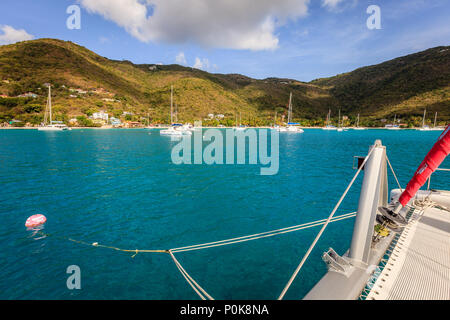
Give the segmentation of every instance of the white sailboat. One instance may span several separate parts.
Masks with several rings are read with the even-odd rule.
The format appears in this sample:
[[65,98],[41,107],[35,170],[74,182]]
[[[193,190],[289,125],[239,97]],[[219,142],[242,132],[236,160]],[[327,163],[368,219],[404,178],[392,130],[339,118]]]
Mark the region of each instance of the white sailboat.
[[150,125],[150,112],[148,112],[147,117],[147,126],[144,128],[150,130],[154,128]]
[[431,131],[431,129],[428,125],[424,124],[426,123],[426,108],[424,111],[423,120],[422,127],[417,130],[422,131]]
[[429,129],[432,131],[442,131],[446,128],[444,127],[435,126],[437,125],[437,117],[438,113],[436,111],[435,115],[434,124],[432,128]]
[[391,130],[400,130],[400,129],[399,125],[395,124],[397,123],[396,113],[394,117],[394,122],[393,124],[389,124],[385,126],[386,129]]
[[195,127],[191,124],[189,123],[184,124],[181,128],[181,130],[188,131],[195,131]]
[[177,136],[188,135],[192,135],[192,133],[190,130],[186,130],[181,127],[182,126],[176,125],[174,124],[173,119],[174,121],[173,110],[173,84],[171,87],[171,105],[170,103],[171,120],[170,118],[171,125],[168,129],[162,130],[160,131],[160,135],[167,136]]
[[358,114],[356,127],[353,128],[353,130],[365,130],[368,128],[361,127],[359,126],[360,122],[360,114]]
[[344,131],[341,125],[341,111],[339,108],[339,116],[338,127],[337,131],[339,132],[343,132]]
[[[52,121],[52,111],[51,90],[51,84],[47,87],[49,88],[48,95],[47,103],[44,116],[44,121],[43,126],[39,127],[38,128],[39,131],[62,131],[71,130],[71,129],[61,122]],[[49,116],[49,118],[47,118],[47,117],[47,112]],[[49,121],[47,125],[47,120]]]
[[336,130],[338,129],[334,126],[333,126],[330,124],[331,120],[331,109],[329,109],[329,111],[327,115],[327,125],[323,128],[321,129],[326,130]]
[[242,119],[242,115],[240,111],[239,125],[237,125],[237,115],[236,118],[236,127],[233,129],[236,131],[245,131],[247,129],[244,125],[243,127],[241,123]]
[[292,111],[293,107],[292,102],[292,93],[291,91],[290,95],[288,113],[288,122],[286,127],[279,127],[278,130],[279,132],[298,133],[302,133],[305,131],[297,126],[300,124],[296,123],[293,123],[292,120]]

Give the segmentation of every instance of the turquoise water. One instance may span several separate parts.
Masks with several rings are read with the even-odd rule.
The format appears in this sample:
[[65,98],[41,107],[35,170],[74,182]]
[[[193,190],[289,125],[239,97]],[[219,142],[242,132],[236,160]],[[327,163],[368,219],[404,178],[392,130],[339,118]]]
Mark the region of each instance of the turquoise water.
[[[13,130],[0,130],[0,241],[1,245],[0,256],[0,299],[198,299],[167,254],[139,254],[133,259],[130,254],[76,244],[53,237],[42,238],[25,229],[24,222],[29,215],[44,213],[48,219],[44,231],[55,235],[131,249],[164,249],[219,240],[286,227],[327,217],[354,174],[352,169],[353,155],[366,155],[370,144],[380,138],[387,147],[388,155],[404,186],[440,133],[434,132],[373,130],[336,133],[310,129],[301,135],[280,134],[280,169],[277,176],[259,176],[260,165],[177,166],[171,163],[170,152],[175,143],[153,131],[143,130],[78,130],[57,133]],[[177,254],[177,258],[189,273],[216,299],[276,299],[319,229],[314,228],[276,237],[235,245]],[[290,299],[301,299],[323,275],[327,270],[319,257],[330,245],[341,255],[349,246],[354,219],[330,225],[286,297]],[[81,269],[81,290],[69,291],[66,286],[66,267],[77,264]],[[362,179],[360,177],[337,214],[355,211]],[[444,172],[433,177],[433,187],[450,189],[449,174]],[[394,179],[390,176],[390,189],[395,187]],[[448,158],[442,166],[450,167]]]

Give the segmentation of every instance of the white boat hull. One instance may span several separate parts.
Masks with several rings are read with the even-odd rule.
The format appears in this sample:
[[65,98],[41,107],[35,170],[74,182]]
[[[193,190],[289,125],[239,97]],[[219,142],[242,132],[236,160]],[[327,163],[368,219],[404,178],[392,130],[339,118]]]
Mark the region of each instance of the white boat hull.
[[68,131],[69,129],[70,128],[56,127],[40,127],[39,126],[38,131]]
[[192,135],[192,132],[187,130],[183,130],[170,128],[170,129],[160,131],[160,135],[165,136],[179,136],[188,135]]
[[286,132],[291,133],[304,133],[304,130],[300,128],[296,127],[287,127],[286,130]]

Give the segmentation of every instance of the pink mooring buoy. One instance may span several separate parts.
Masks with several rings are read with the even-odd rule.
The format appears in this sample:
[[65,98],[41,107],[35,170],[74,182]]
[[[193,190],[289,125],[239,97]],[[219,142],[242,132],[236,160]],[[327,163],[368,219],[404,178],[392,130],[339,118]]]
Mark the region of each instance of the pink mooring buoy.
[[25,226],[28,228],[32,228],[37,227],[45,223],[46,223],[47,220],[45,216],[40,214],[36,215],[34,215],[30,217],[26,220]]

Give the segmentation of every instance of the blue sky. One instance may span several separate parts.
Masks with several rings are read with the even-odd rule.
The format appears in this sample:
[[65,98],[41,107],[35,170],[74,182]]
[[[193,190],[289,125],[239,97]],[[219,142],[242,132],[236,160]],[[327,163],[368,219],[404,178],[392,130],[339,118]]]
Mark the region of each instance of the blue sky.
[[[22,40],[44,38],[54,38],[73,41],[105,57],[120,60],[125,59],[137,63],[159,63],[168,64],[179,63],[218,73],[239,73],[256,78],[285,77],[306,81],[350,71],[363,66],[375,64],[400,56],[442,45],[449,45],[450,33],[450,0],[377,0],[371,1],[353,0],[124,0],[1,0],[0,5],[0,45]],[[74,4],[81,7],[81,30],[70,30],[66,27],[67,7]],[[381,29],[369,30],[365,24],[370,15],[365,12],[369,5],[378,5],[381,10]]]

